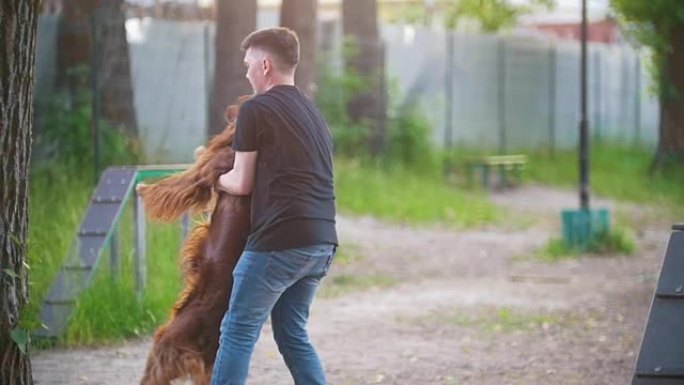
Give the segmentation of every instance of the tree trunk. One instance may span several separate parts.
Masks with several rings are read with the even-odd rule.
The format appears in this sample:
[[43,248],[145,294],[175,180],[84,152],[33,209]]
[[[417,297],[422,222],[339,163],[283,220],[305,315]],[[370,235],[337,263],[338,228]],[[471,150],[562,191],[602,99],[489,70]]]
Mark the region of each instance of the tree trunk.
[[249,83],[245,76],[246,72],[244,65],[244,54],[240,48],[242,40],[250,33],[256,29],[257,0],[217,0],[217,22],[215,46],[215,66],[210,117],[209,135],[216,135],[225,128],[224,111],[229,104],[235,103],[238,97],[252,93]]
[[377,17],[377,6],[375,1],[342,0],[343,32],[345,40],[352,45],[352,56],[345,58],[347,67],[360,76],[368,86],[367,90],[359,94],[348,103],[347,109],[352,122],[371,125],[372,131],[369,144],[369,148],[372,155],[378,155],[383,149],[385,132],[384,61],[384,50],[379,35]]
[[295,81],[297,86],[312,99],[316,89],[316,73],[317,23],[317,0],[283,0],[281,7],[280,22],[281,26],[289,28],[293,30],[297,33],[300,44],[300,58]]
[[660,141],[662,150],[666,158],[674,157],[684,161],[684,73],[682,70],[684,67],[684,26],[678,26],[674,30],[669,40],[671,44],[671,48],[665,59],[666,80],[669,86],[674,92],[667,92],[661,103],[663,126]]
[[84,70],[92,68],[93,27],[92,23],[94,14],[97,31],[97,68],[101,109],[101,118],[114,125],[132,136],[137,136],[138,132],[135,113],[129,53],[125,30],[125,17],[123,13],[123,0],[69,0],[64,2],[64,6],[58,39],[58,86],[69,90],[72,95],[79,91],[92,88],[90,78]]
[[2,205],[0,205],[0,287],[0,385],[17,385],[32,384],[29,341],[23,346],[24,354],[11,337],[10,332],[18,327],[20,310],[28,301],[28,274],[25,263],[27,250],[26,246],[28,226],[28,177],[31,141],[35,48],[38,8],[39,0],[3,0],[0,4],[0,41],[2,45],[0,55],[0,187]]

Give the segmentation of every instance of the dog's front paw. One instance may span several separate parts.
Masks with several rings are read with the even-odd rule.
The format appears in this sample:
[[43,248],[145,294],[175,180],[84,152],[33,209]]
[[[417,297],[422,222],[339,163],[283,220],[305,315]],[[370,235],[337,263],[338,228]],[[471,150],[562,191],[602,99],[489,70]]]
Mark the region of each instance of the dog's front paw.
[[149,185],[142,183],[138,183],[137,185],[136,183],[135,189],[137,194],[141,194]]

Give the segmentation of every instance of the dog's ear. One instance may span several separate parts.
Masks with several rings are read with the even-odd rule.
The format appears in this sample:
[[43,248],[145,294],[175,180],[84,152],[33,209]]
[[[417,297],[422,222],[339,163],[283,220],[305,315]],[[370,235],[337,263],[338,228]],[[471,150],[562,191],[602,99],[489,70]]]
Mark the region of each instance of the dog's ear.
[[239,105],[231,105],[226,108],[226,109],[224,113],[224,118],[225,116],[226,123],[230,123],[235,122],[238,116],[239,110]]
[[252,95],[245,95],[238,97],[238,103],[236,104],[230,105],[225,109],[224,113],[224,117],[227,123],[235,122],[237,118],[241,104],[252,97]]

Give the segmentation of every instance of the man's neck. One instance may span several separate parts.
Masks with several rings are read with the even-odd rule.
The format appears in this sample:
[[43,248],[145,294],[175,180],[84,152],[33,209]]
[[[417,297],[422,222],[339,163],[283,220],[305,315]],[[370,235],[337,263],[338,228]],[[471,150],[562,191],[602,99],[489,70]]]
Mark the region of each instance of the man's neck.
[[265,88],[265,92],[276,86],[285,85],[293,86],[295,85],[294,78],[293,76],[283,76],[281,77],[275,77],[270,80]]

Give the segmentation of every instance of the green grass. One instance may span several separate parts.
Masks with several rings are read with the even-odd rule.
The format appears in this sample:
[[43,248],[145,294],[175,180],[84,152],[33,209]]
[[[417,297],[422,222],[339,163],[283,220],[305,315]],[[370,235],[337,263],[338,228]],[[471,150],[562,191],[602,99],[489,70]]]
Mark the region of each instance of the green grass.
[[[60,342],[68,346],[112,342],[125,338],[150,333],[160,323],[166,320],[170,308],[180,290],[181,284],[177,263],[180,241],[179,224],[147,224],[147,290],[139,300],[136,296],[133,262],[133,230],[132,209],[130,202],[120,221],[120,273],[117,281],[109,272],[108,251],[103,254],[90,288],[82,294],[72,315],[66,335]],[[36,329],[40,327],[39,312],[44,298],[54,281],[74,239],[93,187],[89,179],[82,174],[60,169],[32,171],[30,183],[29,240],[28,262],[30,267],[30,279],[29,305],[22,312],[22,326],[27,329]]]
[[369,275],[359,275],[344,274],[327,277],[323,282],[320,292],[320,296],[324,298],[331,298],[340,296],[348,293],[383,288],[387,288],[395,285],[399,282],[391,277],[379,274]]
[[142,297],[137,298],[135,286],[132,215],[126,215],[122,218],[121,229],[121,265],[118,279],[114,278],[110,272],[107,259],[103,259],[99,270],[90,289],[83,293],[70,322],[66,338],[69,345],[75,345],[114,342],[118,340],[148,334],[166,320],[171,307],[181,289],[180,271],[177,265],[180,242],[180,229],[178,223],[164,224],[147,224],[147,287]]
[[[650,176],[648,171],[654,151],[643,148],[619,144],[594,142],[591,149],[590,160],[590,180],[591,192],[606,197],[618,200],[655,205],[663,205],[673,209],[679,215],[684,214],[684,206],[680,203],[684,201],[684,173],[681,165],[671,165]],[[530,153],[528,167],[525,173],[529,179],[536,182],[576,189],[578,182],[578,156],[576,150],[556,152],[553,156],[547,152]]]
[[364,259],[359,246],[354,244],[350,244],[345,242],[341,247],[337,249],[334,259],[334,264],[342,266],[349,265],[360,262]]
[[28,252],[27,260],[29,267],[29,304],[22,312],[22,325],[29,329],[35,329],[39,327],[38,316],[43,299],[50,287],[77,231],[90,193],[90,184],[86,179],[60,168],[49,170],[32,171],[30,178]]
[[627,229],[620,227],[615,227],[609,233],[597,235],[597,238],[590,242],[586,250],[575,249],[568,247],[562,239],[558,238],[554,238],[548,241],[544,247],[536,253],[535,257],[540,260],[544,261],[551,262],[563,259],[574,258],[587,254],[596,255],[631,255],[634,251],[636,247],[634,237]]
[[417,224],[444,223],[459,228],[478,226],[496,221],[501,216],[495,207],[484,198],[475,193],[462,190],[444,183],[443,178],[432,170],[383,169],[379,167],[373,167],[358,161],[337,158],[335,165],[335,176],[337,203],[339,210],[343,213],[357,215],[367,215],[394,222]]

